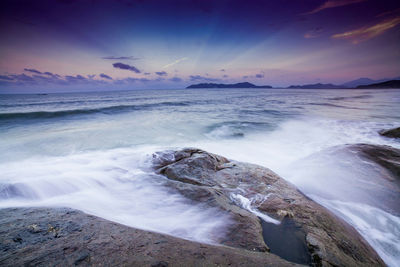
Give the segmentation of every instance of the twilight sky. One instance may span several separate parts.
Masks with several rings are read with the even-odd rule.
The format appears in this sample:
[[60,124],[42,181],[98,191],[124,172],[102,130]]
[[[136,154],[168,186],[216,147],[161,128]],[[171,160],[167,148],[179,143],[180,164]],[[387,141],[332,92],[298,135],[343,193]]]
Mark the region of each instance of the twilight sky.
[[192,83],[209,82],[229,83],[247,81],[260,85],[287,86],[292,84],[323,83],[334,83],[339,84],[362,77],[377,79],[400,76],[400,0],[294,0],[235,1],[225,0],[121,0],[117,1],[95,0],[47,0],[1,0],[0,8],[0,92],[74,91],[155,88],[182,88]]

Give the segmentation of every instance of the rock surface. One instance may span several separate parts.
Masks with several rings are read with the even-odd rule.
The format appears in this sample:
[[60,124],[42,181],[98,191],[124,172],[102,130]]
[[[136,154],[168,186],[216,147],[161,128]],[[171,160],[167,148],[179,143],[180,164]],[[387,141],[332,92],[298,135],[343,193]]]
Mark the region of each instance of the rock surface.
[[256,252],[228,247],[203,244],[177,238],[166,235],[136,229],[112,222],[75,210],[64,208],[9,208],[0,210],[0,266],[72,266],[76,265],[85,266],[151,266],[155,267],[172,266],[294,266],[294,265],[270,253]]
[[359,153],[365,158],[376,163],[382,167],[382,172],[387,171],[388,173],[384,177],[398,185],[400,190],[400,149],[397,149],[390,146],[379,145],[363,144],[357,144],[349,146],[350,149]]
[[400,138],[400,127],[395,128],[386,130],[383,130],[379,131],[379,134],[386,137],[395,138]]
[[344,150],[350,151],[354,155],[358,155],[365,164],[365,169],[370,168],[368,171],[368,175],[365,175],[363,180],[358,181],[360,187],[365,194],[364,199],[366,199],[370,201],[369,205],[377,207],[396,216],[400,216],[400,150],[389,146],[366,144],[355,144],[344,147]]
[[[303,238],[308,250],[309,264],[316,266],[384,266],[383,262],[376,253],[357,232],[356,230],[324,208],[308,198],[293,186],[268,169],[257,165],[236,162],[198,149],[189,148],[179,151],[169,151],[153,154],[155,170],[170,180],[169,186],[180,192],[189,199],[219,208],[230,213],[234,222],[229,228],[225,239],[218,241],[224,245],[259,251],[268,250],[268,239],[266,246],[262,237],[262,228],[267,229],[269,227],[262,227],[256,216],[264,217],[268,222],[268,216],[280,221],[289,218],[294,226],[297,236],[303,232]],[[272,240],[274,247],[279,246],[280,240]],[[278,252],[271,249],[271,253]]]

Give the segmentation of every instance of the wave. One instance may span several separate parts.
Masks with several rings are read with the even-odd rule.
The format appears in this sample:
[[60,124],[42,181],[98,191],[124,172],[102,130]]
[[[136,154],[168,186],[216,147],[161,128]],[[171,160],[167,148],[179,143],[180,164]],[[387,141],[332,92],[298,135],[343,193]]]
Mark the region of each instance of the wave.
[[281,117],[288,116],[297,115],[297,112],[289,111],[282,111],[270,109],[256,109],[252,110],[248,109],[244,109],[240,110],[240,113],[248,115],[266,115],[276,117]]
[[0,113],[0,121],[5,120],[17,120],[21,119],[25,120],[46,119],[58,118],[70,116],[86,115],[97,114],[114,114],[126,112],[142,110],[152,108],[170,106],[172,107],[177,106],[188,106],[194,103],[187,101],[182,101],[180,102],[164,102],[147,104],[133,105],[120,105],[104,107],[87,109],[60,110],[58,111],[41,111],[27,112],[5,113]]
[[337,108],[350,109],[355,109],[359,110],[363,108],[350,107],[341,105],[340,105],[328,103],[308,103],[308,105],[322,106],[333,107]]
[[228,122],[217,123],[207,127],[207,131],[206,136],[213,139],[228,138],[242,138],[249,132],[270,128],[272,126],[268,123],[261,122],[241,121],[226,121]]
[[372,98],[372,96],[370,95],[359,95],[359,96],[343,97],[338,97],[328,98],[328,100],[340,100],[355,99],[365,99]]

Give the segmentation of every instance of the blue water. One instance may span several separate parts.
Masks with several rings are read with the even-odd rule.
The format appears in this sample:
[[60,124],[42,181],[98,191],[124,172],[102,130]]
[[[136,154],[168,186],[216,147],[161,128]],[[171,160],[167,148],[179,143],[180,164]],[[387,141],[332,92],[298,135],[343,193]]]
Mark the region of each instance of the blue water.
[[384,203],[368,200],[355,182],[376,174],[370,164],[350,155],[345,157],[334,149],[346,144],[365,143],[390,145],[400,149],[400,142],[379,136],[377,130],[400,126],[400,90],[314,90],[292,89],[195,89],[191,90],[150,90],[115,92],[32,95],[0,95],[0,207],[21,206],[67,206],[135,227],[161,232],[204,242],[215,242],[229,223],[229,216],[209,207],[192,205],[181,196],[171,192],[163,186],[163,178],[152,173],[149,167],[149,157],[157,150],[194,146],[237,160],[255,163],[268,167],[296,185],[306,194],[344,218],[357,229],[390,266],[400,265],[400,219],[397,211],[386,207]]

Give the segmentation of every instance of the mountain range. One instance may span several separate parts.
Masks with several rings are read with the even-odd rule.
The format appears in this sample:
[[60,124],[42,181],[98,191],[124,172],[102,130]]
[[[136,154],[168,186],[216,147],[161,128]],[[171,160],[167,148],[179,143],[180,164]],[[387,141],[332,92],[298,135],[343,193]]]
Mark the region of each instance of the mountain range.
[[194,84],[187,87],[186,86],[187,89],[202,88],[272,88],[272,86],[267,85],[257,86],[251,83],[247,82],[243,82],[239,83],[231,84],[226,84],[208,83],[204,83]]
[[[344,83],[340,85],[330,84],[332,83],[325,84],[321,83],[300,85],[291,85],[286,88],[291,89],[351,89],[358,88],[356,89],[377,88],[400,88],[400,76],[395,78],[389,79],[385,79],[375,80],[367,78],[361,78]],[[185,88],[188,89],[203,88],[274,88],[269,85],[264,85],[258,86],[248,82],[242,82],[240,83],[229,84],[215,83],[205,83],[193,84]]]
[[380,83],[392,80],[400,80],[400,75],[399,77],[391,78],[387,78],[376,80],[371,79],[367,78],[361,78],[347,82],[341,85],[343,86],[351,88],[355,88],[362,85],[366,85]]
[[361,89],[381,89],[396,88],[400,88],[400,80],[391,80],[385,82],[377,83],[366,85],[361,85],[356,87],[356,88]]

